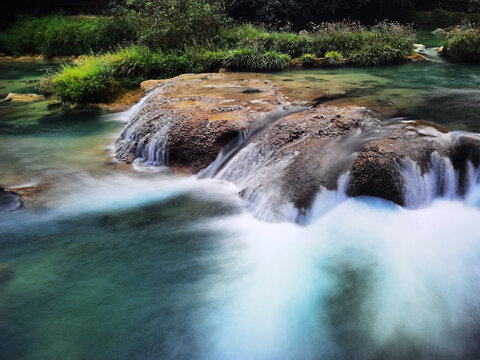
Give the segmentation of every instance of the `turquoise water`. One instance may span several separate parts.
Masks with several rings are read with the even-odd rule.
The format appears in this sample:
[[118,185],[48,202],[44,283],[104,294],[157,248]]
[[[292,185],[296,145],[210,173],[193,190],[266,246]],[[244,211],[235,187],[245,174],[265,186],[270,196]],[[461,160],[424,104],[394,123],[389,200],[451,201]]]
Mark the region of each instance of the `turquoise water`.
[[[308,100],[327,95],[326,100],[335,98],[334,104],[345,105],[356,103],[366,106],[378,111],[387,110],[387,115],[403,116],[413,119],[428,120],[445,126],[450,130],[462,130],[480,132],[480,67],[452,63],[444,60],[436,52],[436,48],[427,48],[425,53],[431,62],[427,64],[414,63],[397,66],[367,68],[363,69],[353,68],[302,70],[292,70],[273,75],[272,79],[280,84],[293,99],[300,98]],[[424,34],[419,40],[424,40],[427,45],[436,40]]]
[[[480,282],[478,221],[480,217],[480,187],[473,188],[464,201],[440,201],[420,210],[407,210],[382,200],[371,198],[347,199],[305,227],[290,223],[265,223],[252,217],[237,196],[238,189],[225,182],[174,176],[166,170],[122,171],[111,165],[110,146],[125,124],[128,114],[109,114],[93,111],[72,111],[62,107],[49,110],[47,102],[0,105],[0,184],[11,185],[50,183],[44,210],[0,215],[0,263],[8,265],[14,273],[10,279],[0,283],[0,359],[372,359],[477,359],[480,351]],[[284,81],[289,92],[315,98],[321,92],[331,95],[349,93],[345,101],[380,101],[389,95],[403,114],[440,122],[451,129],[479,131],[476,97],[480,68],[441,63],[413,64],[390,68],[294,71],[271,76]],[[0,67],[0,88],[25,90],[20,83],[41,76],[41,64],[26,68]]]

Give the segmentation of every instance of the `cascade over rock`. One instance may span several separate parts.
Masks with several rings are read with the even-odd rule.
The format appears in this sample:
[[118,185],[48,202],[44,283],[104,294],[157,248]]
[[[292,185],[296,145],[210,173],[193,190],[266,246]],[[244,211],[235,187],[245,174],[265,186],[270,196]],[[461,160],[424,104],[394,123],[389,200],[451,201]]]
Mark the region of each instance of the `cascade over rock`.
[[[468,174],[470,167],[477,169],[480,161],[480,138],[474,134],[458,133],[450,133],[445,129],[435,124],[423,121],[404,121],[403,125],[398,128],[385,138],[373,141],[366,145],[356,158],[351,169],[348,196],[371,195],[383,198],[404,206],[411,206],[415,207],[432,200],[436,197],[447,197],[451,198],[464,195],[475,180]],[[428,174],[430,179],[424,178]]]
[[116,143],[116,156],[120,161],[129,163],[135,161],[153,165],[166,165],[189,172],[196,173],[210,164],[225,146],[243,131],[249,128],[255,120],[267,114],[277,107],[287,102],[271,82],[246,74],[234,73],[236,74],[203,74],[197,75],[187,74],[169,80],[151,81],[145,82],[142,86],[148,97],[141,108],[135,115]]
[[464,196],[472,185],[480,181],[480,138],[476,134],[450,133],[442,127],[423,121],[408,121],[401,119],[382,121],[364,107],[307,106],[300,102],[294,102],[284,96],[276,85],[257,74],[224,73],[220,74],[187,74],[169,80],[149,81],[141,85],[147,96],[115,144],[116,156],[121,162],[160,166],[168,166],[174,170],[195,174],[202,178],[217,178],[235,183],[257,217],[273,220],[300,220],[306,217],[321,193],[341,192],[350,196],[370,195],[388,199],[400,205],[412,207],[422,206],[437,197],[455,198]]

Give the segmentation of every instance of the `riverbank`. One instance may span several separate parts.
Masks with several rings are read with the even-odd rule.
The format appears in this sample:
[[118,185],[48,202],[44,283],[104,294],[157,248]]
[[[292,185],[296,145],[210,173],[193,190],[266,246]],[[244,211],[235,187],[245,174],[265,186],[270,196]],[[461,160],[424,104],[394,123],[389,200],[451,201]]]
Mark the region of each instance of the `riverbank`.
[[[345,21],[338,23],[326,23],[318,25],[310,31],[293,32],[288,30],[278,31],[267,30],[263,27],[246,24],[238,26],[217,26],[216,34],[191,44],[178,34],[182,40],[170,44],[144,43],[141,37],[131,45],[127,46],[122,42],[118,42],[116,50],[106,48],[98,54],[79,59],[72,64],[65,65],[57,72],[46,76],[41,86],[44,93],[54,94],[63,101],[83,103],[88,102],[105,102],[114,99],[122,88],[137,88],[142,81],[153,78],[168,78],[184,73],[198,73],[215,71],[222,67],[235,71],[266,72],[278,71],[291,66],[304,66],[308,67],[325,66],[333,68],[347,65],[360,66],[377,66],[404,62],[408,56],[412,55],[415,36],[412,28],[395,23],[382,22],[372,26],[363,26],[358,23]],[[9,47],[12,41],[4,39],[0,44],[0,51],[13,52]],[[71,29],[70,23],[81,20],[69,19],[58,26],[68,33]],[[45,53],[44,57],[36,57],[31,60],[38,61],[57,55],[53,46],[52,51]],[[75,34],[69,34],[73,36],[64,41],[72,46],[76,43]],[[45,39],[37,41],[50,44],[49,36],[55,36],[47,32]],[[24,31],[32,31],[33,26],[20,25]],[[58,52],[65,53],[65,47],[61,47]],[[79,54],[77,49],[69,53]],[[21,62],[29,58],[20,58]],[[91,52],[96,52],[92,46]]]

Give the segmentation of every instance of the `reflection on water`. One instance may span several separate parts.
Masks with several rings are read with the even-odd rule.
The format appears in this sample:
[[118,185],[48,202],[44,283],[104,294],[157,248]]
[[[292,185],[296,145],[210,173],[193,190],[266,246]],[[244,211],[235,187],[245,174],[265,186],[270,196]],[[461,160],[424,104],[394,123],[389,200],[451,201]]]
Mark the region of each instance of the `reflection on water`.
[[[119,116],[103,115],[97,111],[89,111],[71,110],[62,107],[49,110],[49,103],[45,101],[23,102],[13,102],[0,104],[0,166],[1,170],[0,185],[17,185],[51,180],[58,176],[91,170],[102,171],[108,158],[106,147],[112,143],[115,135],[122,128],[122,124],[116,120]],[[0,65],[0,86],[7,92],[27,92],[36,91],[35,87],[25,87],[25,83],[29,80],[36,79],[43,75],[45,65],[21,65],[17,68],[12,65]]]
[[329,103],[337,105],[360,104],[366,106],[371,106],[393,102],[395,106],[393,110],[398,111],[396,115],[416,119],[426,120],[438,123],[452,130],[462,130],[480,132],[480,104],[478,100],[480,95],[480,67],[449,63],[434,56],[431,63],[425,64],[408,64],[396,66],[363,69],[355,68],[294,70],[271,75],[272,80],[276,81],[289,97],[309,101],[324,96],[326,100],[337,99]]
[[[330,210],[318,211],[305,227],[290,223],[271,224],[258,221],[247,212],[233,185],[220,181],[179,178],[166,170],[120,173],[107,166],[109,146],[121,130],[126,114],[108,115],[91,111],[48,110],[46,102],[0,104],[0,185],[50,181],[54,184],[48,191],[48,210],[18,213],[0,217],[0,264],[7,264],[14,273],[8,281],[0,281],[0,359],[327,359],[476,359],[479,353],[480,284],[478,220],[480,216],[480,186],[472,187],[464,203],[441,201],[419,210],[407,210],[385,201],[369,198],[352,199],[338,198]],[[441,63],[372,69],[302,70],[272,75],[291,96],[311,100],[324,94],[341,96],[336,101],[375,103],[391,98],[403,114],[442,123],[452,129],[478,130],[478,102],[479,68]],[[0,67],[0,88],[6,93],[25,89],[23,81],[41,76],[41,65],[28,68]]]

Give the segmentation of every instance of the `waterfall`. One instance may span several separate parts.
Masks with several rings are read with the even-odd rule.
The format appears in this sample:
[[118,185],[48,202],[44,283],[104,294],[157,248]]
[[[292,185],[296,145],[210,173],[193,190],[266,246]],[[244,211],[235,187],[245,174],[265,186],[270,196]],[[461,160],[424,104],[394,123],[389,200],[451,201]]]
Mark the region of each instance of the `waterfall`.
[[[305,134],[293,142],[280,149],[274,147],[268,144],[268,133],[262,138],[255,136],[280,119],[297,109],[279,109],[273,116],[269,116],[262,120],[258,126],[242,133],[233,141],[225,147],[214,162],[199,174],[200,179],[208,177],[231,182],[237,186],[248,210],[257,218],[266,221],[291,221],[307,225],[347,199],[346,191],[349,181],[349,171],[359,151],[369,142],[381,138],[390,133],[400,125],[402,119],[397,119],[381,122],[375,120],[366,122],[359,128],[353,130],[345,135],[334,138],[324,144],[313,153],[306,152],[303,156],[311,157],[312,168],[310,170],[312,177],[317,178],[319,184],[323,184],[325,178],[330,177],[337,179],[335,189],[328,189],[324,186],[320,185],[317,193],[311,195],[315,197],[311,208],[297,208],[292,200],[292,191],[286,190],[282,174],[286,173],[285,169],[294,162],[301,155],[294,149],[296,145],[310,138],[312,134]],[[282,156],[276,156],[281,150]]]
[[307,108],[303,106],[291,106],[287,105],[276,109],[276,110],[260,119],[257,120],[252,127],[240,133],[237,138],[225,147],[219,154],[214,162],[205,169],[198,174],[199,178],[215,177],[222,169],[226,165],[246,146],[253,140],[255,136],[279,120],[287,116],[306,110]]
[[228,181],[236,185],[241,191],[242,196],[246,203],[246,207],[259,219],[270,221],[286,220],[295,221],[295,208],[281,189],[281,184],[272,180],[286,168],[295,159],[295,153],[285,157],[275,162],[274,158],[275,150],[259,143],[251,142],[240,150],[217,174],[214,178],[218,179]]
[[134,164],[145,166],[166,166],[168,163],[168,133],[173,119],[168,116],[156,117],[155,121],[149,129],[149,131],[145,132],[145,122],[149,121],[152,117],[152,111],[141,112],[147,102],[155,95],[163,90],[165,86],[161,86],[152,91],[128,111],[123,114],[129,118],[129,123],[121,135],[121,139],[116,142],[118,146],[130,148],[138,144],[135,153]]
[[455,169],[450,159],[433,151],[430,158],[430,166],[428,172],[423,172],[418,164],[410,158],[406,158],[400,161],[401,172],[403,183],[405,206],[409,208],[418,208],[429,204],[436,199],[454,200],[463,198],[463,194],[468,194],[474,186],[480,182],[480,168],[476,169],[471,161],[467,160],[466,167],[466,180],[464,185],[460,184],[460,170]]
[[168,163],[168,133],[171,125],[167,123],[159,129],[154,135],[149,138],[147,143],[145,146],[145,138],[139,143],[136,154],[136,159],[133,164],[138,164],[150,166],[166,166]]

